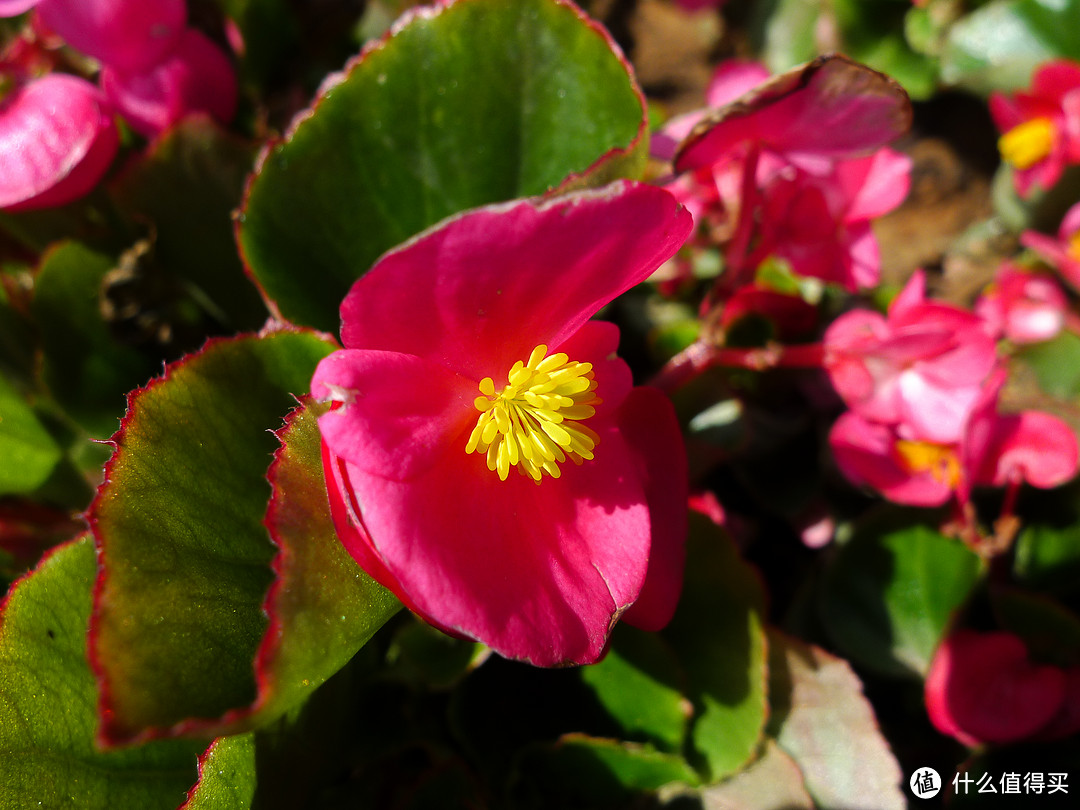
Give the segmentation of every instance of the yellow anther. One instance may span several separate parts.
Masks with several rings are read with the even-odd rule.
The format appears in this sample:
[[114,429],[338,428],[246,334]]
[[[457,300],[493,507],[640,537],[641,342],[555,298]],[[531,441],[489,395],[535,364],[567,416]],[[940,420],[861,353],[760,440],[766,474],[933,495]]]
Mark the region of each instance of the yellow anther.
[[1048,118],[1038,117],[1027,121],[1014,127],[1000,137],[998,141],[998,148],[1003,160],[1018,169],[1023,170],[1030,168],[1048,156],[1052,149],[1056,134],[1055,124]]
[[961,479],[961,464],[955,448],[951,446],[924,441],[898,440],[895,444],[895,449],[903,466],[911,473],[920,473],[929,472],[936,481],[947,484],[951,489],[957,489]]
[[484,378],[479,385],[481,396],[475,398],[474,405],[480,414],[466,445],[466,453],[485,453],[487,468],[507,480],[511,466],[539,483],[545,474],[557,479],[561,474],[560,464],[569,458],[576,464],[592,459],[599,437],[592,429],[578,423],[595,415],[595,406],[602,402],[594,393],[597,387],[591,364],[570,361],[564,352],[547,356],[548,347],[542,343],[532,350],[527,362],[517,361],[508,372],[506,386],[496,393],[493,378]]

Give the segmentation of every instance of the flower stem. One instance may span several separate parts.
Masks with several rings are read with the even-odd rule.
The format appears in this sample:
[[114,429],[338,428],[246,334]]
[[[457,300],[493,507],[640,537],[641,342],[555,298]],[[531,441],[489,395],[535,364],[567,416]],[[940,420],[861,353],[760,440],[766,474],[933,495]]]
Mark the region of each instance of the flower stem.
[[740,368],[761,371],[774,368],[816,368],[822,366],[823,348],[822,343],[802,344],[786,346],[772,342],[763,347],[741,348],[718,347],[697,341],[669,360],[649,384],[670,394],[711,368],[718,367]]

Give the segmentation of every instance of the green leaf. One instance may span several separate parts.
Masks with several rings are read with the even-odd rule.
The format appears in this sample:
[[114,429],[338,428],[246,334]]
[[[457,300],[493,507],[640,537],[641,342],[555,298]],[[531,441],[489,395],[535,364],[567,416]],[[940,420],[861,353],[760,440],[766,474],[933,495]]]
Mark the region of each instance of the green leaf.
[[168,732],[232,732],[245,728],[242,715],[234,725],[219,720],[225,712],[247,706],[256,698],[252,659],[268,626],[262,602],[273,577],[270,565],[275,550],[262,523],[271,491],[265,475],[278,442],[272,432],[295,403],[294,396],[306,392],[316,363],[333,348],[323,337],[310,333],[284,331],[210,342],[202,351],[170,366],[165,375],[133,395],[103,485],[88,514],[99,545],[103,569],[96,594],[91,650],[103,684],[103,738],[115,743]]
[[278,435],[283,444],[268,474],[273,493],[265,523],[280,551],[273,565],[279,577],[265,603],[272,626],[258,653],[259,696],[253,709],[252,723],[260,725],[302,702],[311,692],[344,665],[401,606],[396,597],[361,570],[338,539],[330,515],[321,460],[321,440],[316,421],[319,410],[313,406],[296,409]]
[[703,792],[706,807],[715,807],[727,810],[817,810],[813,800],[804,785],[803,775],[795,761],[771,739],[766,739],[761,756],[745,769],[719,784],[706,788]]
[[1036,661],[1053,664],[1066,668],[1080,664],[1080,617],[1059,603],[1041,595],[1033,594],[1018,589],[1001,587],[992,591],[993,606],[1001,627],[1020,636]]
[[878,810],[904,810],[907,804],[901,785],[903,774],[877,724],[872,706],[863,694],[861,682],[845,661],[818,648],[772,631],[769,636],[770,704],[774,710],[769,726],[780,747],[792,757],[804,776],[806,787],[820,808],[874,808]]
[[762,735],[766,714],[766,642],[762,622],[764,599],[757,573],[741,559],[730,537],[706,518],[692,512],[685,585],[675,617],[662,635],[674,649],[687,675],[688,695],[695,709],[689,740],[709,780],[713,782],[737,771],[750,759]]
[[126,170],[109,188],[116,201],[133,219],[150,227],[154,263],[168,275],[184,284],[191,299],[222,329],[232,332],[260,327],[269,313],[246,275],[236,250],[232,212],[241,203],[244,181],[255,157],[254,146],[224,131],[207,117],[190,117],[166,133],[141,159]]
[[921,515],[889,510],[860,528],[849,542],[840,548],[825,576],[819,600],[820,614],[830,636],[843,654],[886,675],[917,676],[926,674],[932,654],[946,630],[953,612],[964,603],[984,570],[979,558],[958,540],[947,538],[919,521]]
[[490,654],[490,649],[481,643],[452,637],[418,619],[406,622],[395,632],[386,656],[387,664],[382,674],[387,678],[419,686],[423,689],[450,689],[485,660]]
[[250,810],[256,787],[255,752],[254,733],[216,739],[199,759],[199,782],[179,810]]
[[602,808],[628,807],[635,794],[650,791],[675,783],[695,785],[698,780],[697,774],[681,757],[657,751],[650,746],[589,737],[582,734],[567,734],[554,745],[532,752],[526,758],[526,771],[538,784],[543,796],[550,799],[551,806]]
[[126,392],[145,383],[160,369],[161,362],[116,342],[101,314],[100,297],[105,276],[116,264],[112,258],[75,242],[66,242],[49,251],[43,259],[36,280],[32,312],[41,329],[44,380],[56,400],[73,419],[96,438],[109,438],[117,429],[124,410]]
[[582,680],[593,689],[604,708],[618,723],[629,739],[647,739],[667,751],[676,752],[681,749],[692,707],[683,695],[685,678],[672,652],[658,635],[648,633],[620,623],[613,633],[609,650],[602,662],[581,669]]
[[982,94],[995,90],[1009,91],[1025,87],[1033,70],[1041,63],[1057,57],[1080,59],[1080,2],[1076,0],[995,0],[958,20],[950,29],[941,64],[942,80]]
[[240,217],[238,237],[247,264],[265,292],[288,320],[328,330],[337,329],[339,304],[350,287],[383,252],[452,214],[487,203],[543,193],[604,160],[588,181],[595,183],[640,170],[646,118],[637,86],[605,33],[569,4],[552,0],[467,0],[415,13],[390,36],[366,49],[299,119],[284,141],[271,145],[261,158]]
[[0,808],[69,808],[81,810],[171,810],[183,802],[185,793],[196,781],[196,758],[206,743],[168,740],[122,751],[102,753],[94,747],[96,691],[94,677],[86,661],[86,637],[96,568],[94,547],[88,538],[65,545],[47,557],[31,575],[17,583],[5,600],[0,621],[0,750],[4,759],[0,772]]
[[907,2],[882,2],[868,3],[863,0],[834,0],[833,5],[841,31],[844,52],[853,58],[896,79],[913,98],[924,99],[932,95],[937,86],[937,67],[934,60],[912,50],[904,35],[904,17],[911,8]]
[[4,376],[0,373],[0,460],[0,495],[21,494],[30,493],[42,486],[48,479],[61,460],[63,453],[56,441],[42,423],[28,402]]
[[1063,330],[1054,338],[1048,341],[1027,345],[1018,350],[1017,357],[1031,367],[1034,371],[1040,387],[1048,394],[1063,398],[1071,398],[1080,396],[1080,336],[1068,330]]
[[821,0],[775,0],[771,3],[757,4],[756,10],[762,59],[772,73],[781,73],[799,64],[809,61],[819,54],[819,50],[815,35],[818,20],[821,14]]
[[1076,593],[1080,586],[1080,522],[1072,522],[1064,526],[1044,524],[1035,524],[1027,526],[1018,539],[1016,547],[1015,564],[1016,573],[1027,585],[1062,594]]

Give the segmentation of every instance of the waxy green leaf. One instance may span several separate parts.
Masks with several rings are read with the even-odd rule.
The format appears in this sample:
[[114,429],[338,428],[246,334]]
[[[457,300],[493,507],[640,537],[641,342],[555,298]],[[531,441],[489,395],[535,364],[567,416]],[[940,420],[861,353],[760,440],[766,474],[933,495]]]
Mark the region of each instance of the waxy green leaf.
[[126,392],[143,384],[160,370],[160,361],[118,342],[102,315],[101,300],[106,275],[117,265],[113,258],[76,242],[65,242],[49,251],[42,262],[36,280],[32,311],[36,322],[41,325],[44,379],[53,396],[71,417],[96,438],[106,439],[116,431],[123,415]]
[[86,639],[96,567],[93,543],[87,538],[58,548],[30,575],[16,583],[3,604],[0,629],[0,808],[77,808],[83,810],[172,810],[182,803],[186,792],[197,780],[196,760],[206,743],[172,740],[155,742],[129,750],[101,753],[94,746],[96,687],[86,659]]
[[859,528],[853,538],[840,548],[825,577],[820,594],[820,615],[833,641],[845,655],[882,673],[901,677],[925,675],[934,651],[946,631],[953,612],[965,602],[984,569],[980,559],[958,540],[945,537],[922,523],[919,514],[887,510],[882,517]]
[[397,24],[389,37],[370,46],[324,89],[309,111],[299,116],[286,138],[263,152],[238,222],[238,239],[247,264],[266,295],[288,320],[329,330],[338,326],[338,306],[349,288],[384,252],[451,214],[484,204],[543,193],[594,167],[587,181],[595,184],[640,171],[645,120],[643,100],[626,64],[604,31],[570,4],[556,0],[463,0],[418,11]]
[[730,537],[705,517],[691,513],[685,585],[675,617],[661,635],[672,645],[687,676],[689,697],[695,709],[690,734],[691,747],[711,782],[738,771],[752,756],[762,736],[766,718],[766,640],[763,625],[764,597],[757,573],[741,559]]
[[63,457],[62,450],[20,391],[0,373],[0,460],[0,495],[32,493],[46,482]]
[[179,810],[249,810],[255,793],[256,783],[254,733],[217,738],[199,759],[199,781]]
[[300,394],[306,393],[316,363],[333,349],[324,337],[311,333],[284,331],[211,342],[200,352],[170,366],[165,375],[133,394],[104,483],[88,513],[104,565],[96,594],[90,653],[102,684],[103,740],[116,743],[181,732],[212,734],[241,730],[251,721],[242,712],[257,698],[253,661],[268,624],[262,605],[273,576],[271,564],[275,551],[263,522],[271,492],[266,477],[277,443],[274,433]]

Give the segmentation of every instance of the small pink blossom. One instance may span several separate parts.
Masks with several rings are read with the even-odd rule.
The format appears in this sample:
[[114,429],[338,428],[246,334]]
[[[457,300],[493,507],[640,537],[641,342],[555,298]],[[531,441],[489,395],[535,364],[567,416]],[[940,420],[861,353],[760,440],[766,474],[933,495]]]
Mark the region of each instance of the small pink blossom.
[[0,0],[0,17],[12,17],[24,13],[37,5],[38,0]]
[[1002,135],[998,143],[1003,160],[1014,168],[1014,184],[1019,194],[1026,196],[1036,185],[1045,190],[1054,185],[1060,177],[1066,165],[1080,162],[1080,64],[1065,60],[1053,60],[1042,65],[1033,74],[1030,92],[1018,92],[1010,96],[1000,92],[992,93],[989,100],[990,113]]
[[1080,290],[1080,203],[1072,206],[1066,213],[1061,222],[1056,239],[1047,235],[1032,231],[1025,231],[1021,236],[1021,243],[1035,251],[1060,272],[1063,278],[1076,290]]
[[193,29],[185,29],[170,52],[161,62],[139,72],[126,73],[107,64],[102,70],[100,80],[104,92],[135,130],[148,137],[154,137],[187,115],[204,111],[225,124],[233,117],[237,99],[237,83],[231,62],[223,51],[203,34]]
[[886,316],[860,309],[841,316],[826,330],[824,364],[839,395],[849,407],[863,419],[894,428],[910,440],[955,444],[962,436],[987,378],[996,363],[996,347],[978,316],[945,303],[926,300],[924,275],[918,271],[893,301]]
[[961,629],[945,639],[935,653],[925,684],[925,701],[930,720],[938,730],[969,746],[991,743],[1007,743],[1033,736],[1051,722],[1062,708],[1065,698],[1066,676],[1059,667],[1031,663],[1023,640],[1009,632],[980,633]]
[[387,254],[356,283],[342,305],[342,349],[321,362],[312,381],[312,394],[338,404],[320,419],[330,503],[339,537],[361,566],[427,621],[452,633],[479,639],[503,655],[545,666],[596,661],[618,616],[647,629],[658,629],[671,617],[680,588],[687,501],[684,448],[671,403],[654,389],[633,388],[628,366],[615,356],[618,328],[590,318],[600,307],[639,282],[676,251],[691,229],[690,217],[665,190],[645,185],[621,183],[548,201],[528,200],[477,209],[455,216]]
[[96,185],[110,165],[118,147],[118,138],[110,109],[98,89],[81,78],[62,74],[49,74],[15,87],[0,103],[0,208],[13,211],[59,206],[82,197]]
[[1063,329],[1068,302],[1065,295],[1056,279],[1044,273],[1032,272],[1007,262],[999,268],[994,281],[981,295],[975,305],[975,312],[985,320],[993,335],[1006,337],[1016,345],[1050,340]]

